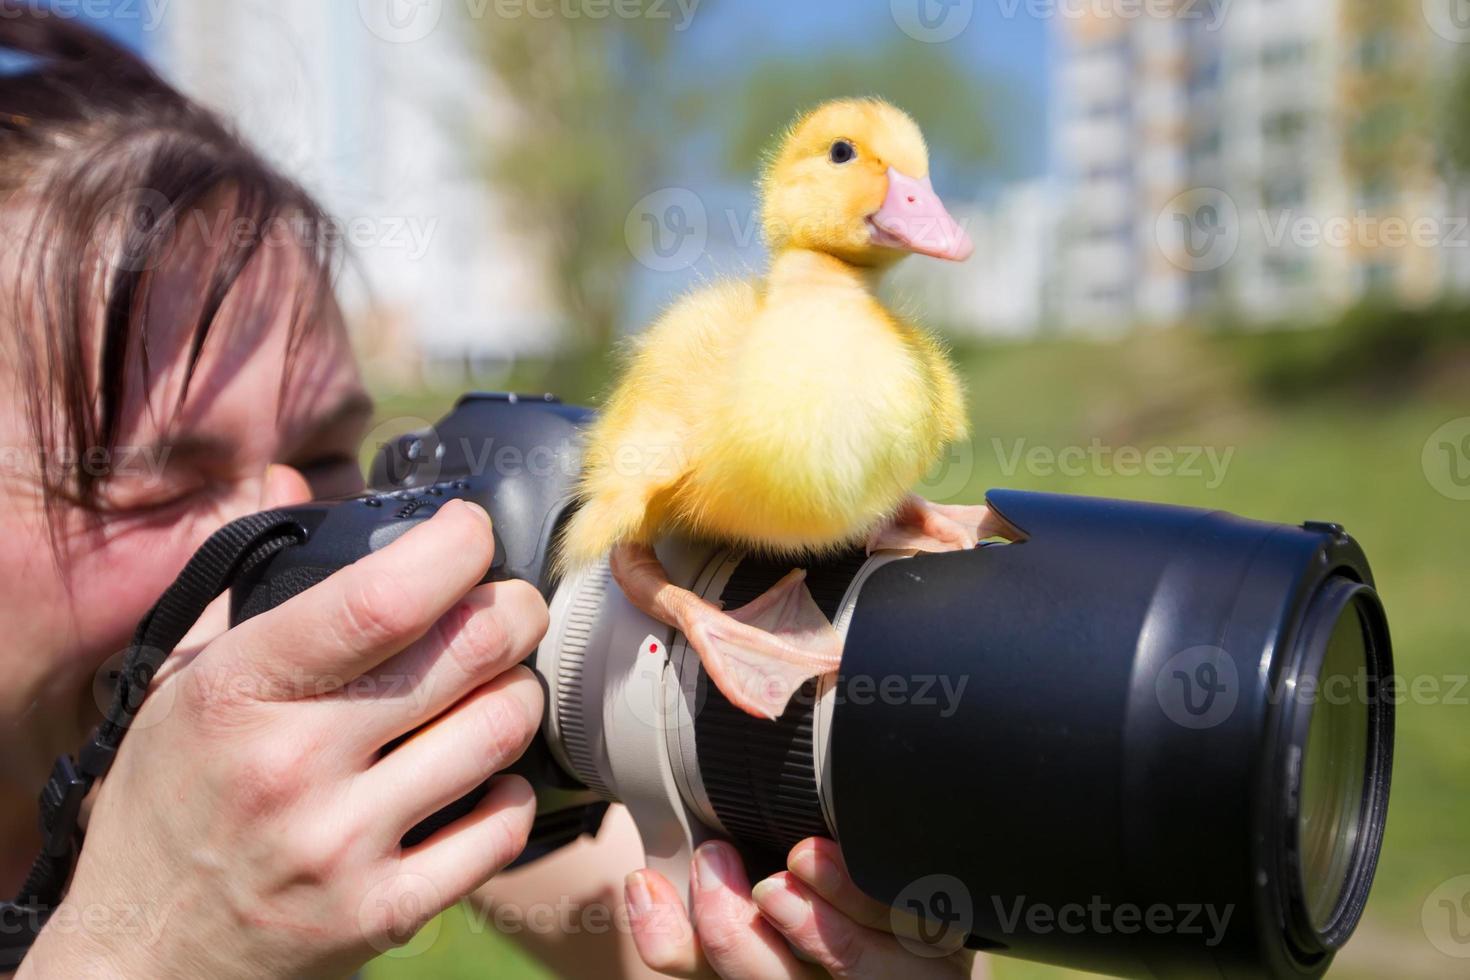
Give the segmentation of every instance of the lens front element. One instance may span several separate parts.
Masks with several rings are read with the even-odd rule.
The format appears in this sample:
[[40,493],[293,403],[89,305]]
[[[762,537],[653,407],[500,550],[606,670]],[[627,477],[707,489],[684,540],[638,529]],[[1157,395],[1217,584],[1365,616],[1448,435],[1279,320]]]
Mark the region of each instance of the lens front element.
[[1366,627],[1356,603],[1351,603],[1336,620],[1317,679],[1301,777],[1298,836],[1305,902],[1314,930],[1328,932],[1348,882],[1360,841],[1365,808],[1370,737],[1370,710],[1363,693],[1368,690],[1368,652]]

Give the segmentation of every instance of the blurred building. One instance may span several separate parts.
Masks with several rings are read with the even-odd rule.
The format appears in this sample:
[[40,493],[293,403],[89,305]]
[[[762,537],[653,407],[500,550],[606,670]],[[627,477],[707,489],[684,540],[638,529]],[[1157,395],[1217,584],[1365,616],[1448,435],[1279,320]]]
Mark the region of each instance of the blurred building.
[[1051,278],[1056,320],[1070,328],[1103,332],[1124,329],[1147,310],[1159,316],[1174,316],[1186,306],[1186,285],[1176,271],[1158,264],[1142,245],[1153,232],[1148,216],[1155,203],[1167,200],[1187,182],[1189,56],[1187,32],[1175,21],[1155,19],[1133,20],[1080,16],[1064,19],[1054,46],[1057,102],[1052,121],[1059,201],[1057,243]]
[[1171,323],[1190,317],[1219,315],[1261,322],[1308,320],[1375,293],[1406,303],[1423,302],[1465,282],[1470,247],[1435,165],[1433,87],[1455,46],[1428,29],[1417,2],[1406,0],[1182,0],[1140,8],[1172,16],[1107,14],[1109,4],[1091,5],[1089,14],[1056,18],[1053,131],[1060,206],[1049,289],[1057,322],[1071,330],[1114,332],[1139,323]]
[[456,5],[443,5],[442,19],[429,31],[400,34],[370,28],[356,3],[280,3],[267,0],[194,0],[169,6],[154,58],[182,90],[225,112],[255,145],[308,187],[341,224],[333,230],[351,254],[342,294],[368,369],[389,382],[418,383],[425,371],[461,372],[482,362],[498,362],[548,350],[558,343],[560,325],[534,230],[517,223],[479,169],[491,140],[508,138],[514,114],[469,49],[470,31],[452,22]]

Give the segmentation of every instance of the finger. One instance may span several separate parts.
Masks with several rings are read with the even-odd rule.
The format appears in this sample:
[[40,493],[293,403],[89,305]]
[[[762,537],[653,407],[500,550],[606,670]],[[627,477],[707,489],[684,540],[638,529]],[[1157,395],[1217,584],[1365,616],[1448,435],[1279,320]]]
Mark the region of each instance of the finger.
[[358,781],[361,800],[375,802],[382,814],[381,827],[395,839],[424,818],[465,795],[521,755],[538,730],[543,706],[541,684],[527,667],[517,666],[487,683],[380,759]]
[[525,847],[535,815],[535,795],[529,783],[520,776],[506,775],[497,778],[489,791],[469,814],[443,828],[424,841],[404,851],[400,861],[400,870],[406,874],[420,875],[434,883],[449,905],[482,885],[517,857]]
[[288,507],[308,502],[313,499],[313,493],[309,483],[300,471],[288,465],[272,463],[267,466],[262,481],[261,506],[263,510]]
[[788,978],[807,976],[809,972],[794,956],[780,934],[765,919],[751,896],[750,885],[740,858],[732,846],[723,842],[708,842],[695,851],[693,920],[700,947],[711,968],[725,980]]
[[948,957],[925,960],[906,951],[893,936],[864,927],[846,916],[805,886],[792,874],[783,872],[759,882],[753,892],[754,899],[762,913],[795,947],[833,975],[848,978],[880,978],[902,976],[910,980],[921,977],[955,977],[961,975],[956,962]]
[[368,711],[354,709],[349,723],[373,735],[381,745],[439,715],[474,688],[504,673],[507,669],[523,660],[543,637],[548,620],[545,602],[534,587],[518,579],[478,586],[407,649],[335,694],[340,699],[355,704],[370,696]]
[[692,978],[713,976],[701,953],[685,908],[684,899],[666,878],[654,871],[644,869],[626,876],[624,892],[629,914],[629,925],[636,949],[645,965],[657,972],[680,978]]
[[843,859],[840,848],[834,841],[814,837],[799,842],[788,855],[787,868],[804,884],[845,916],[865,926],[891,932],[891,909],[862,892],[853,881]]
[[252,618],[227,634],[227,648],[211,668],[275,681],[259,685],[261,700],[282,700],[338,688],[408,646],[483,578],[493,557],[494,542],[488,516],[480,507],[458,499],[447,502],[433,517],[383,548],[362,558],[268,612]]

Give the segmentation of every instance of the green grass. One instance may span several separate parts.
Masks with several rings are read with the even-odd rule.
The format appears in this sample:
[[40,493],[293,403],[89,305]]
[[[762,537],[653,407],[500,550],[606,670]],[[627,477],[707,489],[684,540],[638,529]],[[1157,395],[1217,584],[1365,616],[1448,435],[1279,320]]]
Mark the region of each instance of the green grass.
[[[1263,402],[1251,392],[1245,365],[1262,354],[1260,337],[1203,338],[1181,334],[1139,336],[1117,345],[1067,341],[960,351],[974,417],[973,455],[930,488],[949,500],[979,500],[986,487],[1011,487],[1134,498],[1224,509],[1248,516],[1293,523],[1308,519],[1337,520],[1359,539],[1370,558],[1392,623],[1397,672],[1404,677],[1456,678],[1470,673],[1470,632],[1464,603],[1470,586],[1470,504],[1436,492],[1420,461],[1425,442],[1443,422],[1470,415],[1470,377],[1427,379],[1408,395],[1401,386],[1323,394],[1298,392],[1288,401]],[[1429,945],[1420,923],[1421,911],[1435,885],[1470,869],[1470,691],[1466,688],[1455,703],[1403,703],[1399,708],[1393,796],[1379,874],[1363,925],[1329,975],[1342,979],[1448,977],[1468,972]],[[368,978],[542,975],[500,939],[471,933],[453,914],[442,921],[437,938],[420,956],[374,963]],[[1032,465],[1008,466],[1020,439],[1022,452],[1091,446],[1094,439],[1105,449],[1162,447],[1183,454],[1207,447],[1228,462],[1217,485],[1203,472],[1067,474]],[[420,394],[385,398],[383,413],[437,416],[447,399]],[[994,974],[1002,980],[1034,980],[1078,975],[997,958]],[[538,387],[533,365],[503,379],[481,379],[481,386]],[[592,390],[571,390],[569,397],[589,399]]]

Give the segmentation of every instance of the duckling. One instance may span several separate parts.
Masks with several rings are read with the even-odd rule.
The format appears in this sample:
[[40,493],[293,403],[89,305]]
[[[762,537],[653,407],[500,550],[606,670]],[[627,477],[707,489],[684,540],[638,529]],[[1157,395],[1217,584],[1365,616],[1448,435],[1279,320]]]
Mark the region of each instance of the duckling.
[[873,293],[878,277],[909,252],[962,262],[973,246],[932,189],[926,145],[919,128],[906,113],[878,99],[844,99],[824,104],[794,121],[768,158],[760,181],[761,227],[772,258],[763,282],[720,280],[680,299],[647,330],[587,438],[578,509],[561,538],[563,572],[608,556],[612,575],[635,607],[684,633],[716,685],[732,703],[756,717],[777,718],[802,681],[838,668],[842,644],[795,569],[757,599],[729,612],[670,582],[651,545],[669,530],[792,561],[814,558],[856,545],[937,550],[971,547],[994,528],[986,508],[934,505],[909,491],[950,442],[965,436],[967,417],[961,385],[937,340],[883,306]]

